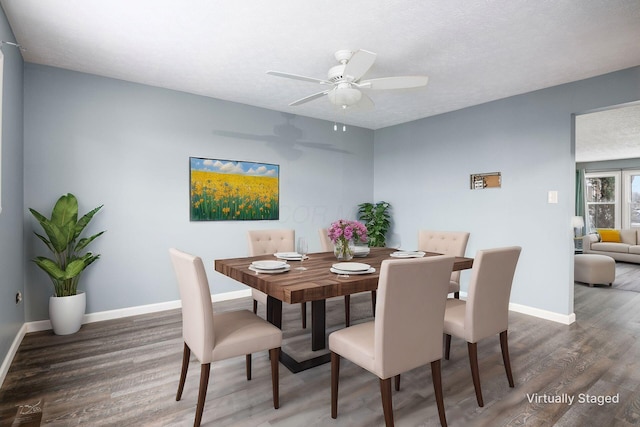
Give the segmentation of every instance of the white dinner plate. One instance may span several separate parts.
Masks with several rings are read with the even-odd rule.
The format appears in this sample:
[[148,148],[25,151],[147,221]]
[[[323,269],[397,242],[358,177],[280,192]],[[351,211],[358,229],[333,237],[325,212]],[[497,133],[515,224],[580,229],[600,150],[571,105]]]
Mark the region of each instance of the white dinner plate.
[[283,273],[289,271],[292,267],[288,264],[286,264],[286,267],[278,269],[265,269],[267,270],[257,268],[251,265],[249,266],[249,270],[253,271],[257,273],[266,274],[274,274]]
[[372,267],[368,264],[355,262],[341,262],[332,265],[333,269],[349,272],[366,271]]
[[[280,253],[275,253],[274,256],[279,259],[289,260],[294,261],[300,261],[302,257],[299,253],[295,252],[284,252]],[[304,259],[308,259],[308,256],[305,255]]]
[[255,261],[251,263],[251,266],[258,269],[263,270],[269,270],[280,269],[284,268],[288,265],[287,263],[283,261],[261,260],[259,261]]
[[369,269],[362,271],[352,271],[342,270],[331,267],[330,270],[331,272],[342,275],[355,275],[370,274],[375,272],[377,270],[373,267],[369,268]]
[[397,251],[390,254],[391,257],[400,258],[418,258],[423,257],[425,256],[425,252],[421,251]]

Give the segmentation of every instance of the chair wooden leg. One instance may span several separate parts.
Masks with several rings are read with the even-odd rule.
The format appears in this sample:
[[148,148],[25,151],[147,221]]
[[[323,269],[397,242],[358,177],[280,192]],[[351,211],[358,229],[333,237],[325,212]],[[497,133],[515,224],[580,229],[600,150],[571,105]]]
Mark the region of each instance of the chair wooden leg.
[[185,342],[184,345],[181,373],[178,390],[176,396],[176,401],[180,401],[183,391],[184,387],[190,359],[190,349]]
[[451,336],[452,335],[446,334],[444,336],[445,341],[444,346],[445,344],[445,355],[444,355],[446,360],[449,360],[450,356]]
[[443,396],[441,374],[441,360],[431,361],[431,369],[434,389],[436,400],[440,421],[442,427],[446,427],[447,425],[445,412],[443,400]]
[[247,354],[246,357],[246,374],[247,380],[251,380],[252,370],[252,356],[251,354]]
[[201,371],[199,391],[198,397],[198,401],[196,411],[196,415],[194,423],[194,427],[199,427],[201,423],[206,396],[208,385],[210,370],[210,363],[208,364],[201,364]]
[[479,373],[477,354],[477,343],[468,343],[468,348],[469,358],[472,376],[475,391],[478,404],[481,407],[483,407],[483,401],[480,382]]
[[272,387],[273,397],[273,401],[274,409],[279,409],[279,363],[280,347],[269,350],[271,362]]
[[301,303],[301,308],[302,328],[305,329],[306,329],[307,325],[307,310],[306,301],[305,303]]
[[257,300],[253,300],[253,313],[256,314],[257,314],[258,302]]
[[337,353],[331,352],[331,417],[336,420],[337,416],[338,392],[339,379],[340,361],[340,357]]
[[400,385],[401,375],[399,374],[395,376],[394,379],[395,390],[398,391],[400,390]]
[[380,387],[382,403],[385,422],[386,427],[394,427],[393,414],[392,400],[391,385],[391,377],[386,379],[380,379]]
[[345,327],[349,327],[350,325],[350,295],[345,295],[344,297],[345,311]]
[[376,302],[377,295],[376,291],[371,291],[372,307],[372,316],[376,317],[375,316]]
[[454,292],[454,297],[455,299],[459,299],[459,292]]
[[510,360],[508,348],[508,343],[507,330],[500,332],[500,341],[502,353],[503,360],[507,377],[508,378],[509,386],[513,388],[514,386],[514,382],[510,364]]

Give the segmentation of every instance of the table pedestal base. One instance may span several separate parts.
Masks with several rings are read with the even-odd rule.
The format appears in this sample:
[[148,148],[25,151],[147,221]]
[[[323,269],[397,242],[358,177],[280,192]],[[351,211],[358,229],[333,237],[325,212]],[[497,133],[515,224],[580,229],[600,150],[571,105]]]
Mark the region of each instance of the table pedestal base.
[[[326,324],[326,300],[317,300],[311,302],[311,345],[313,351],[322,350],[326,348],[326,336],[325,332]],[[303,361],[297,361],[281,348],[280,356],[280,362],[292,372],[295,373],[330,362],[330,353],[323,354]],[[282,330],[282,301],[268,296],[267,301],[267,320]]]
[[319,356],[299,362],[292,357],[281,349],[280,356],[280,362],[288,369],[293,373],[296,373],[325,364],[330,362],[330,353],[323,354]]

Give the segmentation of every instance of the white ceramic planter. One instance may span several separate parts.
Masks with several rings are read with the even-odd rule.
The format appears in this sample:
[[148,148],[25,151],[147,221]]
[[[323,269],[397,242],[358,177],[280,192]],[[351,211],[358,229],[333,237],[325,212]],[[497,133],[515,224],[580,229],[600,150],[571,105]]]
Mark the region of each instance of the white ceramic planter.
[[86,294],[80,291],[75,295],[71,296],[59,297],[51,296],[49,302],[49,315],[53,330],[56,335],[66,335],[75,333],[80,329],[85,312],[86,306]]

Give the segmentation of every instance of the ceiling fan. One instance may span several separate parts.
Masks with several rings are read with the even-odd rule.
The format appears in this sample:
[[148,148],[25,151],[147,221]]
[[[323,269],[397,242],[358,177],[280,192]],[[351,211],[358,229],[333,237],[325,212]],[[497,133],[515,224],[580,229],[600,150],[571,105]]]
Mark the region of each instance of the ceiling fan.
[[267,71],[267,74],[287,78],[317,83],[328,87],[327,89],[302,98],[289,104],[291,106],[297,106],[322,97],[326,95],[331,103],[344,109],[358,104],[359,107],[373,107],[374,103],[370,97],[360,89],[382,90],[414,88],[427,85],[428,76],[405,76],[389,77],[361,80],[364,75],[370,68],[375,61],[377,54],[361,49],[356,51],[344,50],[337,51],[334,55],[339,64],[329,68],[327,80],[276,71]]

